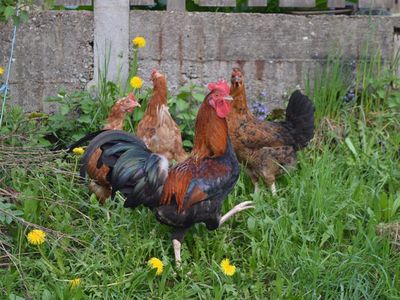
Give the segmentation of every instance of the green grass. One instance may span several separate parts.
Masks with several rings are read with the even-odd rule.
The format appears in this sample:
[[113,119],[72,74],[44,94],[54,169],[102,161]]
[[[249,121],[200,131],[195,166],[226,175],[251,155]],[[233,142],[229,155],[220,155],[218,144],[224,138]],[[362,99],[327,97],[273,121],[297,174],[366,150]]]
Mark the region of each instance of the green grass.
[[[182,255],[183,263],[180,269],[175,269],[169,228],[159,224],[151,213],[145,208],[130,210],[123,208],[123,201],[120,197],[101,208],[88,193],[86,185],[77,179],[77,157],[71,157],[65,162],[56,153],[51,160],[32,155],[31,160],[22,161],[21,155],[0,148],[1,198],[0,217],[14,215],[12,219],[0,218],[0,279],[0,299],[13,295],[35,299],[304,299],[400,299],[400,252],[391,243],[390,237],[377,235],[376,226],[380,223],[399,222],[400,218],[400,126],[398,94],[390,67],[377,70],[370,61],[361,61],[356,68],[372,71],[355,72],[356,100],[350,103],[343,103],[342,98],[348,88],[335,73],[343,69],[333,60],[336,72],[324,72],[336,80],[317,81],[309,87],[317,108],[316,136],[310,146],[299,154],[298,167],[281,177],[277,182],[278,196],[273,198],[267,188],[258,195],[253,195],[250,180],[242,173],[236,186],[223,205],[224,212],[243,200],[254,200],[256,208],[239,214],[216,231],[208,231],[203,224],[194,225],[185,238]],[[28,244],[26,235],[33,228],[30,223],[37,224],[52,230],[41,248]],[[158,276],[146,266],[150,257],[159,257],[165,264],[163,275]],[[237,268],[236,274],[229,278],[222,273],[219,264],[226,256]],[[80,288],[70,288],[68,280],[81,277]],[[19,192],[14,198],[5,192],[8,187]],[[327,119],[333,127],[325,126]]]

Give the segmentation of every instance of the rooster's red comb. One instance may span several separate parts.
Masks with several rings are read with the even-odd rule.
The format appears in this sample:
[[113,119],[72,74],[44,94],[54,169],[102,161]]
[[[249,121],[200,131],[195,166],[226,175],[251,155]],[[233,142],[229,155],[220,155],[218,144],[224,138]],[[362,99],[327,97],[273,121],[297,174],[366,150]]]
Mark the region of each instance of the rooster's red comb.
[[213,83],[209,83],[208,86],[208,88],[210,91],[217,90],[221,92],[226,95],[229,95],[230,91],[230,89],[228,83],[224,80],[220,80],[218,81]]

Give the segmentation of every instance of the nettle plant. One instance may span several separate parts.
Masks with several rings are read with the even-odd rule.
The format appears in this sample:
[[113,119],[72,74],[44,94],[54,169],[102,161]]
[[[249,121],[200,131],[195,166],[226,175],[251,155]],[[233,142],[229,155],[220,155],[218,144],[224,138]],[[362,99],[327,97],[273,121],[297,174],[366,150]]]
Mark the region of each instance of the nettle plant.
[[[19,26],[23,22],[29,20],[29,14],[28,12],[30,8],[36,2],[33,0],[0,0],[0,22],[7,22],[11,20],[13,21],[14,25]],[[41,5],[46,8],[51,8],[54,4],[55,0],[44,0]],[[18,7],[16,6],[18,2]]]
[[183,145],[186,149],[186,150],[190,150],[193,146],[195,121],[197,114],[198,109],[200,105],[203,101],[206,94],[205,88],[201,86],[193,84],[189,84],[189,85],[181,87],[178,91],[177,95],[169,97],[168,102],[169,109],[173,117],[181,129]]
[[0,0],[0,22],[6,22],[10,20],[12,20],[17,27],[21,22],[28,20],[29,16],[27,11],[26,9],[31,3],[31,1],[19,1],[19,9],[16,8],[17,2],[16,0]]
[[53,142],[56,142],[60,146],[64,146],[85,136],[87,133],[95,131],[101,128],[107,117],[108,113],[114,103],[112,95],[116,93],[115,87],[111,82],[107,86],[107,91],[108,97],[93,97],[86,91],[80,91],[69,93],[64,91],[60,91],[57,96],[48,98],[48,102],[57,103],[59,108],[58,112],[49,116],[47,125],[49,132],[53,138]]

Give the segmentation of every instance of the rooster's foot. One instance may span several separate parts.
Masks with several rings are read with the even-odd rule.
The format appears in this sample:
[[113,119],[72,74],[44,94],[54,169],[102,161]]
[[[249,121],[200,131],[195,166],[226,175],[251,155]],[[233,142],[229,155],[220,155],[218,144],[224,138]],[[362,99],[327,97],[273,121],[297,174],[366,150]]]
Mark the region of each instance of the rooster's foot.
[[237,213],[244,210],[251,208],[255,208],[252,201],[246,201],[237,205],[228,212],[223,216],[221,218],[219,222],[219,227],[231,217],[235,215]]

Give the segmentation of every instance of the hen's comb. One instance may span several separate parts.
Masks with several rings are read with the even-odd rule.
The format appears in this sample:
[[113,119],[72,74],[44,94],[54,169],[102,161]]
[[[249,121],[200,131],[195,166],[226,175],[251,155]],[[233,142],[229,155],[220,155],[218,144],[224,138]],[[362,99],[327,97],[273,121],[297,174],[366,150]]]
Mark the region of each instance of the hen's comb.
[[242,73],[243,73],[241,69],[237,67],[236,67],[234,68],[233,69],[232,74],[233,76],[242,75]]
[[214,83],[210,83],[208,84],[208,88],[210,91],[217,90],[221,92],[226,95],[229,95],[230,91],[230,90],[229,86],[225,80],[220,80]]
[[128,94],[128,96],[129,100],[133,101],[137,101],[136,100],[135,96],[132,92]]
[[154,68],[152,71],[151,76],[153,76],[158,72],[157,69]]

